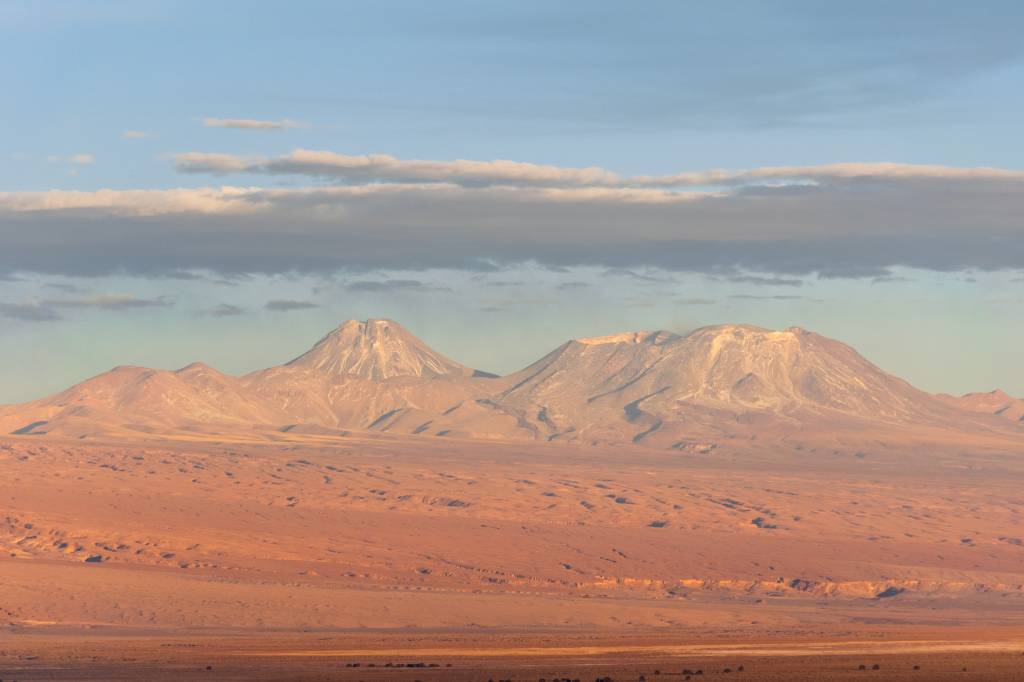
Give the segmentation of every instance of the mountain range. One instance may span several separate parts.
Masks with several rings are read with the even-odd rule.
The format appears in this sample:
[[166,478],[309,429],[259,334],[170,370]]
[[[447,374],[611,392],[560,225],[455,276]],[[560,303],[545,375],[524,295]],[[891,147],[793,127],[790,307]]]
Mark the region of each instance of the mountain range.
[[465,366],[438,353],[393,320],[347,321],[290,362],[235,378],[198,362],[173,371],[123,365],[52,396],[24,404],[0,407],[0,433],[88,438],[130,436],[206,435],[263,438],[287,433],[338,436],[350,431],[372,431],[440,437],[543,440],[589,444],[633,444],[705,452],[727,439],[782,439],[815,433],[897,433],[923,429],[933,433],[985,434],[1003,437],[1024,434],[1024,402],[999,391],[958,397],[929,394],[876,367],[845,344],[797,327],[775,331],[747,325],[721,325],[701,328],[683,336],[668,331],[636,332],[571,340],[520,371],[501,377]]

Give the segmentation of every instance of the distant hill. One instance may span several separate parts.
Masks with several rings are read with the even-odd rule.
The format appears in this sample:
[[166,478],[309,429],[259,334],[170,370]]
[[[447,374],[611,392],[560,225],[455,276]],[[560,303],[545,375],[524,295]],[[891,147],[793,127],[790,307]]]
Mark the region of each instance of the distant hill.
[[976,412],[996,415],[1015,422],[1024,422],[1024,399],[1015,398],[1000,390],[996,390],[989,392],[968,393],[959,397],[941,394],[936,397],[941,400],[960,409]]

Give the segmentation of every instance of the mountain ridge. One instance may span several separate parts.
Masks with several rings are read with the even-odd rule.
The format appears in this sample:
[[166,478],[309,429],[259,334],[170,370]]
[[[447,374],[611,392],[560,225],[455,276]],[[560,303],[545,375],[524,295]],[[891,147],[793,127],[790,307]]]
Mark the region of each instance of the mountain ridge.
[[974,392],[956,396],[945,394],[938,394],[936,397],[950,404],[969,411],[996,415],[1011,421],[1024,423],[1024,399],[1016,398],[1001,390],[997,389],[989,392]]
[[269,434],[304,429],[381,431],[402,434],[517,440],[555,440],[582,443],[629,443],[679,450],[691,442],[733,438],[782,438],[795,433],[926,427],[972,433],[1022,433],[1024,422],[1015,419],[1016,400],[1000,392],[960,398],[931,395],[878,368],[846,344],[798,327],[777,331],[750,325],[731,324],[703,327],[683,335],[667,331],[639,331],[570,340],[523,369],[503,377],[483,374],[440,354],[391,319],[343,322],[304,353],[285,363],[234,378],[198,361],[172,371],[122,365],[45,399],[0,408],[0,432],[27,435],[51,434],[80,437],[129,433]]

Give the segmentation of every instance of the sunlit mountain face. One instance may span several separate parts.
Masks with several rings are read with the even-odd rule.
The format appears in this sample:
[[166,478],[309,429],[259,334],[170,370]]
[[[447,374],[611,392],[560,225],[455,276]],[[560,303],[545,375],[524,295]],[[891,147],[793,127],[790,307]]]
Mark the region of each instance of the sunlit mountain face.
[[154,434],[196,430],[211,434],[328,429],[352,429],[414,435],[591,443],[630,443],[665,448],[689,446],[695,438],[787,437],[795,433],[889,429],[919,429],[1019,433],[1018,402],[1003,393],[957,398],[931,395],[873,366],[849,346],[799,328],[774,331],[747,325],[719,325],[680,335],[668,332],[631,332],[569,341],[526,368],[503,377],[469,368],[434,351],[397,322],[381,319],[345,322],[292,361],[236,378],[197,362],[176,371],[121,366],[49,398],[3,409],[0,422],[12,433],[93,437],[142,429]]

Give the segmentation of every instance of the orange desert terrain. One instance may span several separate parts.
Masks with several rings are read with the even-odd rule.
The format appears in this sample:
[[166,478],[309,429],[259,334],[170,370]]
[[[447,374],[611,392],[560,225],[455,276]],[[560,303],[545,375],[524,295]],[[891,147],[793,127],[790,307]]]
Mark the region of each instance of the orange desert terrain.
[[638,332],[568,342],[523,370],[502,378],[469,368],[438,354],[391,320],[347,322],[290,363],[234,378],[197,363],[174,372],[124,366],[41,401],[0,408],[0,511],[0,680],[213,679],[465,680],[640,679],[1024,679],[1024,424],[1019,401],[1000,393],[959,397],[930,395],[875,367],[846,345],[801,329],[771,331],[743,325],[710,326],[690,333]]

